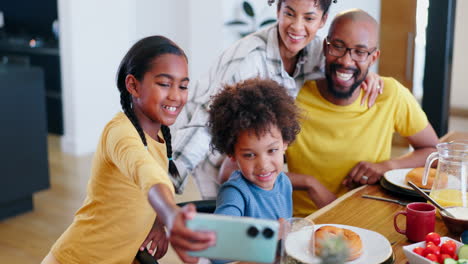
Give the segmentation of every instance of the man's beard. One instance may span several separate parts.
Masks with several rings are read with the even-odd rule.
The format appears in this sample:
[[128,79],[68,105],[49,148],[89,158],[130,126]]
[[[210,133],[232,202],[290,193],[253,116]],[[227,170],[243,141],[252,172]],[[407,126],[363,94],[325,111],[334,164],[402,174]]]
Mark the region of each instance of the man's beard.
[[[328,90],[335,98],[340,99],[347,99],[351,97],[354,92],[361,84],[365,79],[367,75],[368,71],[368,69],[362,79],[359,79],[354,82],[348,91],[340,91],[336,89],[331,75],[332,72],[336,72],[336,70],[340,68],[345,68],[340,65],[338,64],[330,64],[329,69],[329,71],[325,73],[327,81],[327,86]],[[353,75],[356,76],[360,76],[361,72],[359,69],[351,68],[346,68],[348,70],[352,70],[354,71]]]

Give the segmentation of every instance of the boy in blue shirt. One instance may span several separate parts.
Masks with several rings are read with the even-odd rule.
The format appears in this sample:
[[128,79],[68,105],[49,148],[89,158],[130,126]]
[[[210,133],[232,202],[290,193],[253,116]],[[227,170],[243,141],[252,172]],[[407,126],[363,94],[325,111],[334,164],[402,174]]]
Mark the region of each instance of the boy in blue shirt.
[[264,80],[255,77],[232,85],[226,85],[224,89],[214,97],[209,112],[209,128],[212,135],[211,146],[216,150],[227,155],[239,166],[240,170],[236,171],[230,176],[229,180],[222,185],[217,198],[216,214],[251,217],[276,220],[292,217],[292,186],[290,181],[283,171],[284,160],[283,156],[288,145],[294,140],[300,129],[298,118],[298,109],[295,105],[294,100],[281,85],[271,80]]

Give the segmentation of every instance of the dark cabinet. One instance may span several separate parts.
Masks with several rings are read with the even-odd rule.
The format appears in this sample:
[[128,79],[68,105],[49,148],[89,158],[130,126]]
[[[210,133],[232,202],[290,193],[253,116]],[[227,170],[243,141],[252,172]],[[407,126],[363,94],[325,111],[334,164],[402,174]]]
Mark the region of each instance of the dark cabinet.
[[0,43],[0,57],[2,62],[11,65],[34,66],[42,68],[44,74],[45,96],[42,98],[46,105],[46,109],[48,124],[48,132],[60,135],[63,135],[63,123],[62,96],[61,81],[60,60],[58,42],[47,43],[37,47],[30,47],[30,43],[26,40],[20,39],[9,39],[5,38]]
[[0,215],[1,219],[33,209],[32,196],[34,192],[45,189],[49,187],[49,175],[47,151],[47,127],[45,101],[40,98],[45,98],[44,79],[43,69],[36,67],[30,67],[6,65],[0,65],[0,87],[3,101],[0,105],[0,122],[2,126],[0,133]]

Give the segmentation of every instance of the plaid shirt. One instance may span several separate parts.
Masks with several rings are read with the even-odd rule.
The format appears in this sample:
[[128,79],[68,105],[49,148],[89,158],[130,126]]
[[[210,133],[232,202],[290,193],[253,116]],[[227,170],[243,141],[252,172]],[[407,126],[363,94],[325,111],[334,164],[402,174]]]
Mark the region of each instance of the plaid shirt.
[[324,78],[323,72],[324,58],[322,54],[322,40],[318,37],[312,40],[300,53],[294,74],[290,76],[284,69],[279,50],[277,24],[254,33],[241,39],[235,43],[222,54],[211,68],[208,74],[199,79],[194,85],[189,88],[189,100],[172,129],[174,133],[174,148],[173,157],[181,175],[182,181],[174,183],[178,194],[182,192],[188,173],[192,172],[197,182],[203,197],[208,198],[216,197],[218,183],[215,179],[224,156],[216,152],[212,152],[209,147],[211,136],[206,126],[208,119],[208,109],[211,97],[217,93],[225,84],[232,84],[253,77],[269,78],[284,86],[292,97],[296,97],[305,80],[312,80]]

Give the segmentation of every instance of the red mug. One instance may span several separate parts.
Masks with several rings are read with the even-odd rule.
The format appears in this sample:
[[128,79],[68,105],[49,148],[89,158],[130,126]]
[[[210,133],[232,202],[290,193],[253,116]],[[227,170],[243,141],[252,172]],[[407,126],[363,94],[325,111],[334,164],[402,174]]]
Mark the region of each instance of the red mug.
[[[401,211],[395,214],[394,219],[394,226],[397,232],[406,235],[409,240],[416,242],[424,241],[427,234],[435,231],[435,216],[436,208],[431,204],[420,202],[416,202],[406,205],[406,211]],[[406,216],[406,230],[400,229],[397,224],[397,217],[401,214]]]

